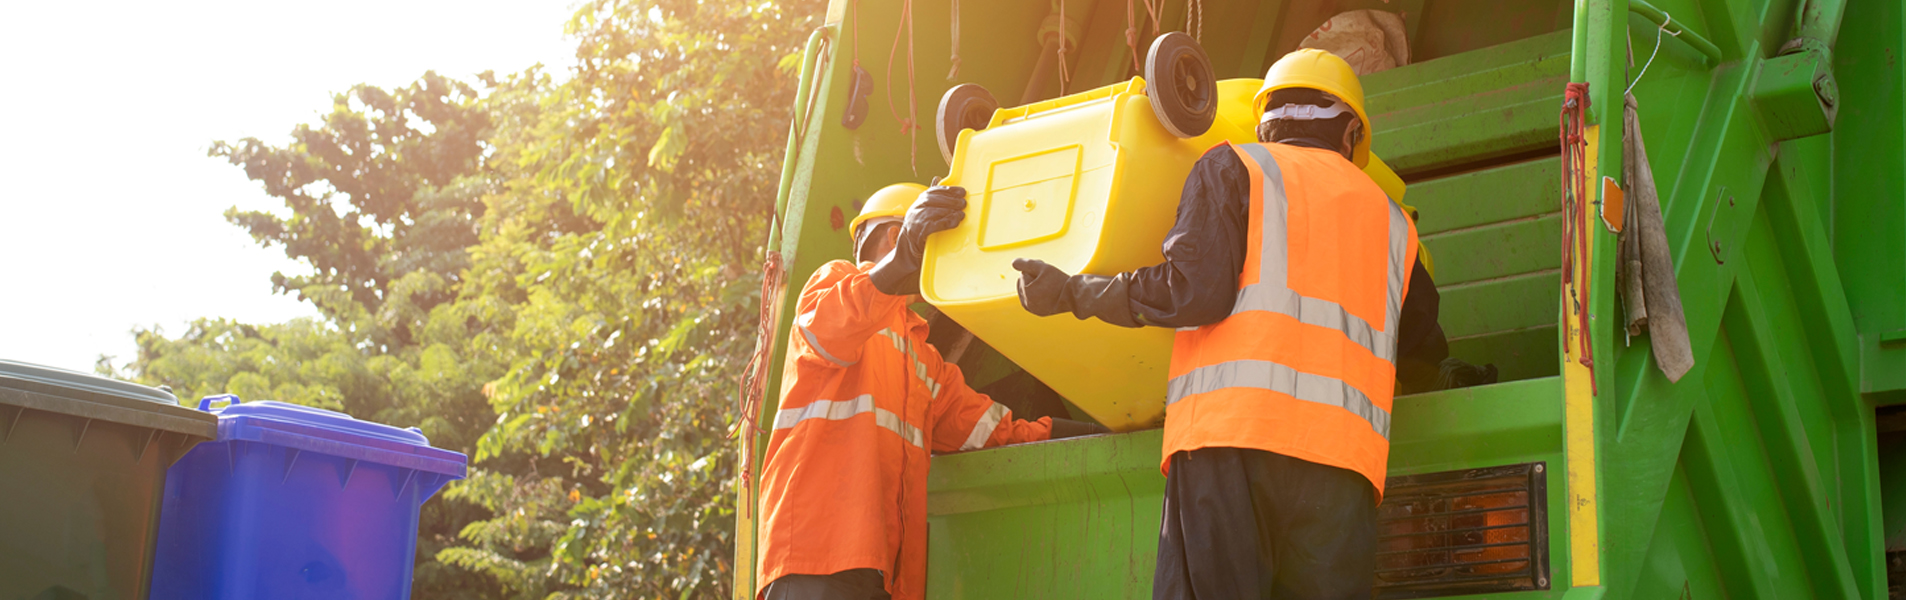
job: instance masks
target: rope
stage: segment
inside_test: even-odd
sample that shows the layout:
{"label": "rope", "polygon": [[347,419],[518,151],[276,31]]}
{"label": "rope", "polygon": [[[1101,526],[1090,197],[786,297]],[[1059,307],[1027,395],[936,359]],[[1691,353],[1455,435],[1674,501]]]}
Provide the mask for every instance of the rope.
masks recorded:
{"label": "rope", "polygon": [[1590,101],[1587,83],[1567,83],[1560,119],[1560,138],[1563,162],[1562,179],[1562,203],[1566,217],[1564,226],[1562,279],[1567,299],[1575,311],[1574,327],[1577,331],[1579,362],[1590,371],[1591,395],[1596,393],[1593,373],[1594,367],[1588,308],[1582,302],[1589,292],[1590,277],[1581,276],[1590,267],[1588,263],[1591,207],[1586,168],[1587,141],[1585,136],[1586,114]]}
{"label": "rope", "polygon": [[[1202,6],[1202,0],[1188,0],[1187,28],[1195,40],[1202,42],[1202,20],[1205,11]],[[1195,27],[1193,19],[1195,15]]]}
{"label": "rope", "polygon": [[1624,96],[1631,92],[1634,86],[1640,81],[1658,53],[1663,41],[1663,34],[1671,35],[1678,37],[1682,33],[1668,31],[1667,27],[1672,21],[1672,15],[1663,10],[1664,22],[1658,27],[1656,44],[1649,57],[1640,70],[1624,91]]}
{"label": "rope", "polygon": [[1128,26],[1125,32],[1126,41],[1131,56],[1134,73],[1142,73],[1143,69],[1137,54],[1137,40],[1139,33],[1135,8],[1131,0],[1126,0]]}
{"label": "rope", "polygon": [[[743,440],[743,454],[742,483],[748,497],[752,498],[755,461],[755,445],[759,434],[767,432],[758,427],[758,420],[768,378],[776,329],[779,323],[782,307],[781,298],[785,289],[786,275],[781,252],[768,250],[762,268],[762,283],[758,326],[757,345],[743,374],[740,388],[743,394],[739,424],[730,437],[747,432]],[[748,501],[743,514],[752,518],[753,501]],[[771,218],[771,229],[776,223]]]}
{"label": "rope", "polygon": [[960,47],[960,0],[951,0],[951,67],[946,79],[951,82],[957,80],[961,64]]}
{"label": "rope", "polygon": [[[1133,73],[1143,73],[1144,67],[1138,53],[1141,22],[1136,15],[1134,4],[1129,0],[1126,2],[1128,26],[1125,32],[1126,40],[1131,56],[1133,67]],[[1162,0],[1141,0],[1147,10],[1151,23],[1151,37],[1155,38],[1158,34],[1158,9],[1157,2]]]}
{"label": "rope", "polygon": [[1065,13],[1066,0],[1058,0],[1058,6],[1059,28],[1058,33],[1059,39],[1058,60],[1060,71],[1060,85],[1059,96],[1065,96],[1070,77],[1066,58],[1069,41],[1069,22]]}
{"label": "rope", "polygon": [[[897,25],[893,45],[890,50],[886,73],[887,101],[891,114],[901,126],[901,131],[909,136],[910,144],[910,168],[917,177],[917,102],[915,98],[914,54],[913,20],[911,8],[912,0],[902,0],[901,23]],[[907,96],[909,109],[906,117],[901,117],[893,104],[892,81],[892,72],[902,32],[906,34],[908,43],[907,68]]]}

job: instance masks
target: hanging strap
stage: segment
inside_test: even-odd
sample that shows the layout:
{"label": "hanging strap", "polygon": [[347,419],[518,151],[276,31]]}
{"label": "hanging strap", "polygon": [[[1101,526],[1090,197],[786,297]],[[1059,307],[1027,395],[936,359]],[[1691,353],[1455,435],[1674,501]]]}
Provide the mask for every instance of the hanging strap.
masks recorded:
{"label": "hanging strap", "polygon": [[1560,117],[1560,141],[1562,148],[1562,198],[1564,214],[1563,259],[1562,281],[1565,299],[1576,313],[1572,324],[1577,333],[1579,361],[1589,371],[1592,395],[1596,393],[1593,372],[1594,366],[1588,307],[1584,305],[1591,278],[1586,276],[1590,246],[1592,202],[1588,186],[1589,175],[1586,171],[1587,140],[1586,135],[1586,112],[1590,103],[1589,88],[1586,82],[1566,84],[1564,101]]}
{"label": "hanging strap", "polygon": [[[912,0],[902,0],[901,21],[897,26],[893,44],[891,48],[886,73],[887,100],[892,116],[901,124],[901,131],[909,136],[910,169],[917,177],[917,102],[915,96],[914,55],[914,44],[912,10]],[[902,118],[893,104],[894,95],[892,91],[892,72],[901,36],[904,31],[907,40],[908,54],[906,58],[907,72],[907,116]]]}
{"label": "hanging strap", "polygon": [[960,0],[951,0],[951,46],[950,69],[946,79],[950,81],[956,81],[961,67],[960,44]]}
{"label": "hanging strap", "polygon": [[[767,383],[775,336],[782,308],[781,297],[785,288],[786,275],[781,252],[770,250],[766,254],[762,268],[762,282],[756,347],[742,375],[740,413],[736,429],[730,434],[743,436],[743,466],[741,475],[745,497],[752,498],[757,438],[764,431],[758,428],[757,422]],[[752,517],[753,503],[750,499],[743,508],[744,514]],[[771,228],[777,224],[771,219]]]}

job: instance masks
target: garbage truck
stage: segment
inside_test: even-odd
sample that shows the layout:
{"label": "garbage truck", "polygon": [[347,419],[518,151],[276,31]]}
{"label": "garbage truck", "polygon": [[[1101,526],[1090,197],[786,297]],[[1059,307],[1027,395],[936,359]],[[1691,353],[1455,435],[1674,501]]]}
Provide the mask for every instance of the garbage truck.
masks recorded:
{"label": "garbage truck", "polygon": [[[1015,323],[993,253],[1052,252],[1080,271],[1110,274],[1152,259],[1177,201],[1172,158],[1146,151],[1222,141],[1229,93],[1296,48],[1327,46],[1338,17],[1359,12],[1382,24],[1378,65],[1362,75],[1379,184],[1410,212],[1432,265],[1452,357],[1497,367],[1496,383],[1396,397],[1374,585],[1377,598],[1884,598],[1906,580],[1906,184],[1906,6],[1895,0],[1047,0],[833,0],[805,46],[763,277],[763,332],[741,403],[734,597],[754,596],[760,462],[772,423],[799,284],[825,262],[849,257],[847,224],[867,196],[888,184],[946,178],[969,189],[968,221],[931,241],[919,312],[934,325],[929,340],[980,389],[1024,417],[1053,416],[1104,423],[1116,433],[934,456],[930,467],[927,593],[930,598],[1149,598],[1162,508],[1163,371],[1144,369],[1169,354],[1169,336],[1142,330],[1116,340],[1064,316]],[[1164,38],[1192,40],[1195,53],[1155,53]],[[1120,152],[1146,168],[1110,173]],[[1074,121],[1051,137],[1016,134]],[[1092,360],[1054,360],[1068,348]],[[1123,196],[1099,185],[1135,185]]]}

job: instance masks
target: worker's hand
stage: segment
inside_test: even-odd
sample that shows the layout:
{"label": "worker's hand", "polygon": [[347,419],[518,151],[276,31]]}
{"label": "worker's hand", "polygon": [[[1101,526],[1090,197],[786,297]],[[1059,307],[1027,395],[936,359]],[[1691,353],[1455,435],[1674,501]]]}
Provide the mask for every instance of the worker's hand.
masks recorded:
{"label": "worker's hand", "polygon": [[1017,285],[1017,291],[1022,305],[1028,312],[1040,316],[1049,316],[1069,312],[1073,309],[1071,299],[1066,293],[1070,275],[1042,260],[1021,258],[1011,264],[1021,275]]}
{"label": "worker's hand", "polygon": [[923,192],[910,208],[904,218],[900,243],[904,245],[911,244],[923,253],[926,237],[933,233],[953,228],[964,220],[966,203],[966,189],[955,186],[934,186]]}
{"label": "worker's hand", "polygon": [[1052,417],[1050,439],[1058,439],[1091,435],[1113,433],[1110,429],[1095,423],[1056,418]]}
{"label": "worker's hand", "polygon": [[889,295],[906,295],[919,293],[919,277],[927,236],[955,227],[964,220],[966,190],[956,186],[935,186],[922,193],[910,207],[903,220],[895,249],[879,262],[870,274],[872,281],[877,289]]}
{"label": "worker's hand", "polygon": [[1123,327],[1135,328],[1141,326],[1133,318],[1129,305],[1128,282],[1122,276],[1082,275],[1069,275],[1058,268],[1037,259],[1016,259],[1012,266],[1022,274],[1016,287],[1023,308],[1037,316],[1049,316],[1069,312],[1079,319],[1097,318],[1105,322]]}

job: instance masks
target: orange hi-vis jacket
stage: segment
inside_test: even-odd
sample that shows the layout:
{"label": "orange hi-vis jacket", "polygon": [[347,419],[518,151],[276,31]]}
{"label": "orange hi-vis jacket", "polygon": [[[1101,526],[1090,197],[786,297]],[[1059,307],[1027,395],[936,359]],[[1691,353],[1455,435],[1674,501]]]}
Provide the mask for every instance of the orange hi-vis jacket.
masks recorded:
{"label": "orange hi-vis jacket", "polygon": [[875,289],[867,274],[874,264],[833,261],[822,266],[803,287],[788,350],[780,403],[761,476],[757,596],[775,579],[792,574],[823,575],[867,567],[884,572],[888,592],[897,600],[919,600],[925,597],[928,452],[948,452],[1049,439],[1051,419],[1028,422],[1013,419],[1010,410],[966,386],[958,366],[946,363],[926,339],[929,324],[907,308],[907,297],[886,295]]}
{"label": "orange hi-vis jacket", "polygon": [[1170,368],[1162,470],[1176,452],[1212,447],[1257,449],[1357,472],[1370,480],[1381,500],[1386,473],[1396,368],[1398,323],[1418,245],[1414,225],[1369,177],[1337,152],[1279,144],[1233,145],[1249,172],[1251,197],[1248,248],[1232,313],[1217,323],[1177,331]]}

